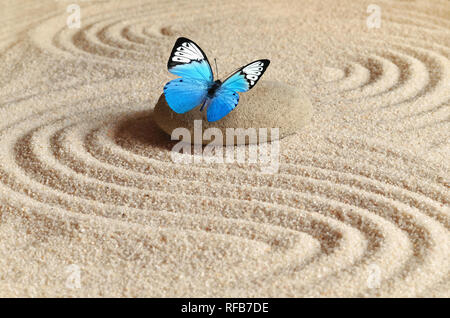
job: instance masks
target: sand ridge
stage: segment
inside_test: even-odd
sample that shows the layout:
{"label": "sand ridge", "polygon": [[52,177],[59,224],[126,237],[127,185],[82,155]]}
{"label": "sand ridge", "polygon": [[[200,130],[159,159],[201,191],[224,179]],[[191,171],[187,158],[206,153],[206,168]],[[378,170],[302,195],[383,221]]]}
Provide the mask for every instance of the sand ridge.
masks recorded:
{"label": "sand ridge", "polygon": [[[81,29],[66,28],[66,1],[26,1],[5,5],[5,25],[0,30],[0,254],[0,296],[290,296],[409,296],[449,296],[450,243],[449,222],[449,91],[450,75],[449,10],[446,1],[427,2],[378,1],[383,13],[381,29],[366,29],[367,2],[303,1],[256,2],[222,1],[206,7],[202,1],[182,2],[175,6],[172,2],[142,1],[81,2],[82,18]],[[152,108],[170,76],[165,67],[169,51],[178,35],[194,39],[211,58],[217,57],[222,75],[245,62],[268,57],[273,62],[264,77],[270,80],[282,80],[308,93],[316,110],[309,127],[282,140],[280,171],[274,175],[262,174],[258,166],[245,164],[210,164],[176,165],[170,160],[171,141],[153,124]],[[66,284],[73,264],[80,270],[80,286],[75,288]]]}

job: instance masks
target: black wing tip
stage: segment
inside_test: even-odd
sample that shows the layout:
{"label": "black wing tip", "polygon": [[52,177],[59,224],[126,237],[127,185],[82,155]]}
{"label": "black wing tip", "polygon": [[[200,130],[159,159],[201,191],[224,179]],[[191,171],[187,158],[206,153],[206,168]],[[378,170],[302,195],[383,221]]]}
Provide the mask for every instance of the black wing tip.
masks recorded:
{"label": "black wing tip", "polygon": [[194,43],[193,41],[185,37],[178,37],[171,51],[168,62],[167,63],[167,69],[169,70],[179,64],[180,63],[173,62],[172,59],[171,59],[175,51],[181,44],[183,42],[189,41]]}
{"label": "black wing tip", "polygon": [[268,59],[257,59],[259,60],[255,60],[242,67],[242,68],[246,68],[245,67],[257,62],[263,62],[264,64],[264,69],[265,69],[269,66],[270,62],[270,60]]}
{"label": "black wing tip", "polygon": [[195,42],[192,40],[185,37],[178,37],[172,49],[167,65],[168,70],[180,64],[184,64],[183,63],[173,62],[171,59],[177,47],[181,45],[182,43],[187,41],[192,43],[200,50],[204,57],[204,58],[208,63],[209,65],[209,62],[206,55],[199,45]]}
{"label": "black wing tip", "polygon": [[178,43],[179,44],[182,42],[187,42],[185,41],[193,42],[193,41],[185,37],[178,37],[176,41],[175,40],[175,45],[176,47]]}
{"label": "black wing tip", "polygon": [[176,41],[176,42],[181,41],[187,41],[185,40],[190,41],[191,41],[191,40],[187,38],[182,36],[183,37],[178,37]]}
{"label": "black wing tip", "polygon": [[259,59],[261,60],[257,60],[262,62],[266,63],[264,64],[267,69],[268,65],[269,67],[270,61],[269,59]]}

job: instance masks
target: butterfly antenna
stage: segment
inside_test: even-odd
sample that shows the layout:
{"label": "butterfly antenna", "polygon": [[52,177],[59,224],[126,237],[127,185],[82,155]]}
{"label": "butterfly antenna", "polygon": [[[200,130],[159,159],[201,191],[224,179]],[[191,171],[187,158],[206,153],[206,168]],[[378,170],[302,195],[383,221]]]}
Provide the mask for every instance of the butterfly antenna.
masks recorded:
{"label": "butterfly antenna", "polygon": [[218,69],[217,65],[216,58],[214,58],[216,70],[216,76],[217,80],[219,77],[218,73]]}
{"label": "butterfly antenna", "polygon": [[202,107],[201,105],[200,111],[203,111],[203,109],[206,103],[206,98],[203,102]]}

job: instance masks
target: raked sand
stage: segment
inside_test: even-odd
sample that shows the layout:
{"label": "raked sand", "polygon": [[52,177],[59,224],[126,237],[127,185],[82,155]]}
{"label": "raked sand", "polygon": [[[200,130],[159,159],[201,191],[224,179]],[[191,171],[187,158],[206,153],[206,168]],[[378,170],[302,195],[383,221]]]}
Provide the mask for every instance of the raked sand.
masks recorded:
{"label": "raked sand", "polygon": [[[3,1],[1,10],[0,51],[0,296],[239,296],[278,297],[326,296],[450,297],[449,133],[450,93],[450,8],[447,1],[272,1],[244,3],[240,1],[81,1],[81,29],[67,28],[67,6],[76,1]],[[262,80],[280,81],[298,88],[310,97],[315,111],[310,124],[299,132],[280,141],[281,161],[278,174],[263,174],[255,164],[210,164],[178,165],[171,161],[168,137],[156,127],[150,115],[165,83],[174,77],[166,71],[167,57],[178,35],[189,37],[201,45],[211,60],[216,56],[221,75],[257,58],[270,58],[271,64]],[[374,3],[381,7],[381,27],[369,29],[366,24],[368,5]]]}

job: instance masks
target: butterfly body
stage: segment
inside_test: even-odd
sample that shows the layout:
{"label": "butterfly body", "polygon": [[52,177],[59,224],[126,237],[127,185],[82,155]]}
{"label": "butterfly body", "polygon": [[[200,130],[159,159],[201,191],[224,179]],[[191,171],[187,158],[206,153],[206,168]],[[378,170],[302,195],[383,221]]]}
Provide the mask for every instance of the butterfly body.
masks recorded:
{"label": "butterfly body", "polygon": [[222,84],[223,83],[219,80],[216,80],[209,86],[207,94],[207,97],[211,99],[212,98],[214,97],[217,91]]}
{"label": "butterfly body", "polygon": [[190,40],[185,38],[179,38],[176,42],[168,62],[168,71],[182,77],[173,80],[167,83],[164,88],[164,92],[167,103],[176,113],[184,113],[189,111],[199,105],[202,105],[200,110],[207,106],[207,120],[211,122],[220,120],[233,110],[237,105],[239,100],[239,96],[238,92],[246,92],[254,86],[267,68],[270,62],[269,60],[257,60],[239,69],[222,82],[221,80],[214,80],[212,70],[205,54],[200,47]]}

